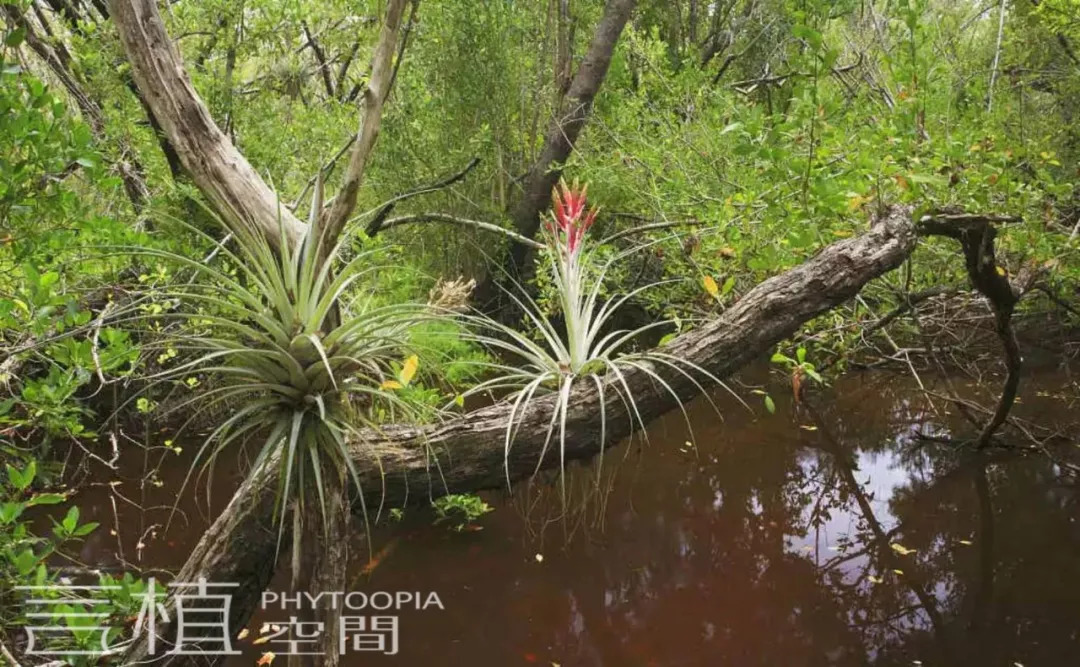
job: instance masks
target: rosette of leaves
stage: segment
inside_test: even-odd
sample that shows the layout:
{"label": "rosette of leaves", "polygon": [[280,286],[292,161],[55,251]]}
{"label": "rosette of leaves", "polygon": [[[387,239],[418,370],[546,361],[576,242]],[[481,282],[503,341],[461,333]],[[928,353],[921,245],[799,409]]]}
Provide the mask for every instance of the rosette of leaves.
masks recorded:
{"label": "rosette of leaves", "polygon": [[[553,193],[554,208],[542,228],[546,249],[540,261],[545,262],[555,294],[556,316],[550,316],[517,284],[505,292],[524,314],[525,321],[537,332],[535,336],[482,316],[472,315],[465,318],[472,326],[467,336],[510,361],[485,365],[493,375],[463,394],[510,389],[511,410],[504,436],[505,466],[509,480],[509,458],[517,427],[530,401],[553,392],[559,398],[548,428],[544,450],[557,438],[561,469],[565,463],[566,425],[571,390],[579,381],[593,384],[601,395],[600,429],[602,442],[606,433],[605,393],[613,389],[628,407],[633,419],[643,432],[645,424],[624,373],[631,369],[645,373],[674,398],[685,419],[686,413],[680,396],[658,370],[666,370],[688,379],[708,398],[700,379],[709,380],[727,388],[721,380],[696,363],[665,353],[663,347],[643,352],[632,352],[632,344],[648,331],[673,324],[668,320],[656,321],[635,329],[609,329],[614,315],[630,300],[661,282],[648,283],[620,295],[602,298],[605,275],[616,263],[651,244],[647,242],[616,253],[601,264],[595,257],[597,246],[591,245],[587,233],[595,221],[598,209],[586,206],[587,188],[560,182]],[[565,499],[565,474],[562,481]]]}
{"label": "rosette of leaves", "polygon": [[[303,516],[308,503],[317,502],[324,522],[328,520],[326,490],[338,488],[326,475],[346,472],[359,492],[360,478],[349,454],[348,439],[361,426],[373,424],[375,414],[411,413],[412,407],[394,390],[392,365],[403,357],[408,328],[431,315],[424,307],[411,304],[377,305],[367,282],[381,269],[366,251],[346,259],[345,238],[329,244],[320,225],[322,186],[317,184],[307,231],[297,247],[290,247],[283,228],[276,248],[257,228],[231,228],[233,247],[221,243],[224,267],[200,262],[166,251],[143,249],[139,253],[191,268],[197,279],[181,287],[168,287],[166,298],[182,304],[185,310],[168,316],[182,319],[185,333],[173,335],[169,344],[189,353],[190,360],[154,378],[158,380],[180,379],[198,371],[211,376],[210,388],[180,407],[235,407],[231,415],[210,432],[197,454],[185,485],[198,467],[211,467],[217,456],[229,446],[255,438],[262,443],[252,467],[252,474],[266,464],[278,467],[276,521],[292,506]],[[350,300],[345,297],[362,284],[368,295]]]}

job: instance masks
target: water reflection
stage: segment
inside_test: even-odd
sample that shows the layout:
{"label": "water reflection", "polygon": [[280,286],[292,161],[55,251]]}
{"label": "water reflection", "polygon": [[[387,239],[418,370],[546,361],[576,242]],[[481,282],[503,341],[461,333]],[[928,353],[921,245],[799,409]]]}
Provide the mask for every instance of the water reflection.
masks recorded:
{"label": "water reflection", "polygon": [[[499,508],[477,533],[451,534],[414,509],[402,525],[383,531],[378,540],[400,540],[395,552],[359,585],[369,590],[437,590],[448,611],[403,613],[400,664],[721,665],[909,665],[913,664],[1070,665],[1080,656],[1080,540],[1076,523],[1076,483],[1043,457],[961,456],[945,446],[918,439],[918,432],[946,432],[963,424],[934,413],[903,378],[879,375],[848,378],[832,391],[798,407],[779,399],[778,415],[753,417],[734,405],[725,405],[721,422],[704,401],[690,410],[698,446],[689,448],[681,417],[670,416],[650,426],[650,442],[608,451],[598,492],[596,466],[575,469],[567,515],[555,487],[523,486],[511,499],[495,493],[487,499]],[[1042,419],[1060,410],[1050,397],[1024,406]],[[370,664],[371,655],[345,663]]]}
{"label": "water reflection", "polygon": [[[672,415],[649,426],[649,444],[636,442],[608,450],[602,464],[575,467],[568,481],[569,501],[565,507],[556,484],[521,484],[514,494],[486,494],[497,511],[483,519],[483,531],[456,533],[432,524],[431,512],[410,507],[403,522],[380,527],[373,547],[384,550],[378,566],[364,573],[366,545],[356,545],[357,562],[350,577],[358,591],[437,591],[447,610],[406,611],[401,614],[399,656],[348,655],[342,664],[611,666],[778,665],[1060,665],[1080,663],[1080,540],[1077,481],[1043,455],[961,455],[948,446],[918,438],[920,433],[949,433],[965,426],[939,399],[932,405],[902,375],[852,375],[800,406],[787,401],[783,382],[770,387],[778,413],[754,415],[720,395],[723,421],[704,400],[688,407],[697,443],[692,448],[681,416]],[[177,570],[204,527],[206,510],[189,499],[182,505],[191,521],[145,535],[144,527],[163,522],[162,509],[143,514],[119,503],[120,538],[102,532],[81,554],[90,564],[115,565],[119,550],[145,567]],[[1021,411],[1036,421],[1071,433],[1080,432],[1062,394],[1078,395],[1062,376],[1050,374],[1025,382]],[[88,489],[78,500],[91,519],[113,525],[112,497]],[[145,500],[168,508],[185,466],[163,471],[162,498]],[[229,664],[250,665],[268,647],[247,645],[246,653]],[[287,620],[288,613],[276,612],[252,620],[251,638],[264,621]],[[215,492],[215,506],[225,502],[234,473]]]}

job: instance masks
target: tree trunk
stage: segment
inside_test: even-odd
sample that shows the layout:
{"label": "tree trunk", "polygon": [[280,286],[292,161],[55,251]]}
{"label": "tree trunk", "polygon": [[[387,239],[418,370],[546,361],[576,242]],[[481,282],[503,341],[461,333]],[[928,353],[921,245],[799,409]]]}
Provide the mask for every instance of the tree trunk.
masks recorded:
{"label": "tree trunk", "polygon": [[[587,52],[570,85],[564,110],[560,111],[548,130],[542,152],[527,176],[522,197],[512,212],[512,220],[518,234],[530,239],[534,238],[539,228],[541,213],[550,206],[552,190],[562,175],[562,165],[570,155],[591,111],[594,99],[604,81],[616,44],[638,0],[608,0]],[[501,301],[498,285],[502,277],[498,271],[489,271],[488,275],[477,291],[477,299],[489,313],[497,310]],[[521,268],[525,266],[532,251],[530,247],[516,243],[511,245],[505,271],[512,277],[519,275]]]}
{"label": "tree trunk", "polygon": [[230,226],[260,230],[276,245],[284,232],[287,243],[296,243],[307,227],[289,211],[217,125],[193,87],[180,58],[165,29],[154,0],[109,0],[109,10],[132,68],[132,74],[147,103],[188,174]]}
{"label": "tree trunk", "polygon": [[[916,239],[909,207],[889,207],[865,235],[831,244],[804,264],[760,284],[710,324],[672,340],[665,349],[671,355],[697,364],[720,377],[727,376],[797,331],[807,321],[850,299],[869,281],[899,266],[913,251]],[[543,455],[548,427],[555,404],[553,396],[534,401],[524,412],[509,458],[505,462],[503,440],[511,406],[505,401],[446,422],[419,427],[392,425],[365,431],[351,444],[352,458],[360,475],[367,508],[428,500],[426,493],[409,488],[409,480],[430,482],[441,492],[465,492],[502,487],[507,479],[524,480],[541,468],[556,468],[560,463],[558,454]],[[272,459],[263,468],[252,473],[195,548],[178,577],[178,581],[234,582],[230,627],[237,629],[247,622],[274,570],[277,529],[272,522],[278,466]],[[592,383],[578,383],[570,400],[566,423],[566,460],[587,459],[631,433],[630,416],[608,377],[604,399]],[[675,399],[643,371],[625,371],[625,381],[638,402],[641,417],[649,421],[675,406]],[[672,373],[666,380],[683,400],[693,396],[698,389],[688,378]],[[440,464],[446,487],[431,469],[430,453],[450,453]],[[126,657],[128,661],[146,658],[146,642],[139,642]],[[602,399],[608,422],[603,440],[597,418]],[[170,664],[192,664],[179,655]],[[176,628],[165,628],[167,638]]]}

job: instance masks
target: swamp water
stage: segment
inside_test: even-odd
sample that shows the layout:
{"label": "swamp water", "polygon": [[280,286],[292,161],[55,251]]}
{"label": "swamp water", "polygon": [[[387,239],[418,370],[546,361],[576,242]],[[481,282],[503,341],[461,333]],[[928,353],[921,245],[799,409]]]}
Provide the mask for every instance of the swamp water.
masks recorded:
{"label": "swamp water", "polygon": [[[350,590],[437,593],[443,607],[397,611],[399,654],[348,653],[343,665],[595,666],[772,665],[1020,665],[1024,667],[1080,665],[1080,481],[1062,462],[1080,459],[1078,445],[1064,444],[1044,453],[971,455],[918,436],[970,431],[953,403],[920,391],[911,377],[882,372],[851,373],[795,406],[785,383],[774,375],[768,389],[777,402],[772,416],[745,387],[734,386],[754,406],[753,414],[720,391],[715,397],[724,419],[702,398],[686,406],[695,444],[678,410],[648,426],[648,444],[636,441],[606,450],[598,477],[597,461],[571,469],[564,503],[556,478],[519,484],[514,493],[483,493],[495,511],[459,533],[424,508],[409,507],[401,520],[376,528],[370,563],[366,544],[355,545]],[[187,464],[165,464],[160,485],[139,500],[137,478],[118,487],[149,510],[138,510],[101,485],[88,487],[76,498],[86,519],[103,523],[79,554],[87,565],[112,567],[120,550],[148,576],[178,569],[208,523],[202,486],[181,504],[184,514],[163,530]],[[1056,371],[1026,376],[1014,415],[1074,437],[1080,430],[1080,389],[1066,374]],[[283,645],[253,644],[263,623],[286,622],[290,611],[259,611],[230,665],[252,665],[268,649],[284,664]],[[943,394],[952,391],[990,403],[967,380],[922,378],[929,390]],[[236,480],[226,472],[216,486],[212,503],[219,510]],[[767,380],[761,370],[743,375],[743,382]],[[1017,436],[1007,442],[1028,447],[1030,440]],[[272,587],[284,588],[283,572]]]}

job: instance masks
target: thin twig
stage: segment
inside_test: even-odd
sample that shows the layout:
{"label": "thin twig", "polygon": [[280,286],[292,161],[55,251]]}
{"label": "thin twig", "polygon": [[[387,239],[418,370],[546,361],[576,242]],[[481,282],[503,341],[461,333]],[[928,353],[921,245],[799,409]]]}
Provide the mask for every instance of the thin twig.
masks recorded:
{"label": "thin twig", "polygon": [[438,222],[470,226],[486,231],[502,234],[519,243],[537,249],[543,249],[547,246],[526,237],[516,232],[491,223],[473,220],[440,213],[423,213],[397,217],[386,220],[382,225],[382,229],[418,222]]}

